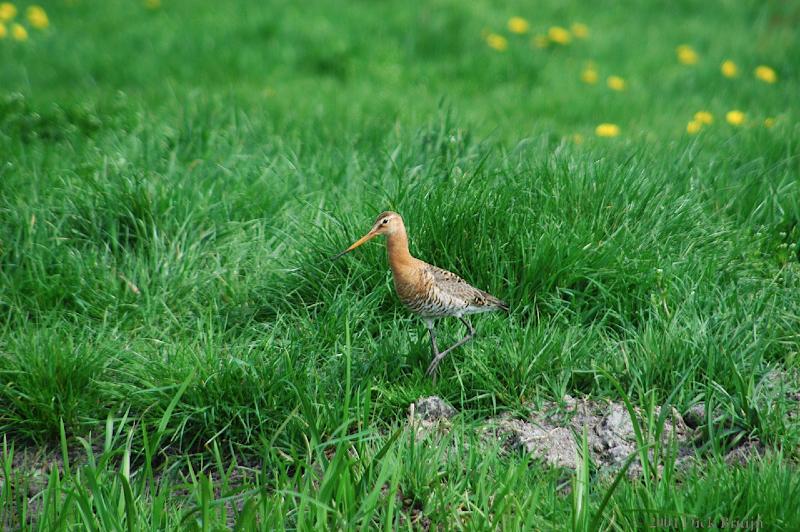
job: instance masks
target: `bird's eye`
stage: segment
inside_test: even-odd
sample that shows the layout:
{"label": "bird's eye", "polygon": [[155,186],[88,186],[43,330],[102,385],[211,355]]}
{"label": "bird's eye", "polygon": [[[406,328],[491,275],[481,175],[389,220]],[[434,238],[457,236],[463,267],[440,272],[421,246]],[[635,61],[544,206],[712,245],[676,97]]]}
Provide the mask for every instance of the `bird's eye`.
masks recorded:
{"label": "bird's eye", "polygon": [[388,222],[388,217],[387,219],[383,219],[382,222],[382,224],[387,224]]}

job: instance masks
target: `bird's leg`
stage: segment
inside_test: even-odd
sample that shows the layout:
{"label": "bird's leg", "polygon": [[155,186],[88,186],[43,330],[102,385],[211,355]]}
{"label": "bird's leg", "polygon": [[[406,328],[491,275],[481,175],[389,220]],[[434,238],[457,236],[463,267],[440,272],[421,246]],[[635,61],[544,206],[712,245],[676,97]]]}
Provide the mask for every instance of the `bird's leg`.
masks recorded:
{"label": "bird's leg", "polygon": [[459,320],[467,327],[468,331],[466,336],[442,352],[435,355],[433,360],[426,372],[427,375],[434,376],[436,369],[441,361],[448,353],[464,344],[473,338],[475,331],[470,322],[464,318],[459,317]]}
{"label": "bird's leg", "polygon": [[459,320],[466,326],[468,330],[467,339],[471,339],[474,335],[475,334],[475,330],[467,318],[461,317],[459,317]]}
{"label": "bird's leg", "polygon": [[439,353],[437,344],[436,340],[435,329],[435,323],[433,319],[425,319],[425,323],[428,329],[430,337],[432,353],[435,358]]}
{"label": "bird's leg", "polygon": [[[432,354],[435,361],[439,356],[439,352],[436,340],[435,329],[435,323],[433,319],[426,319],[424,320],[429,332],[431,344]],[[435,380],[435,374],[434,376],[434,382]]]}

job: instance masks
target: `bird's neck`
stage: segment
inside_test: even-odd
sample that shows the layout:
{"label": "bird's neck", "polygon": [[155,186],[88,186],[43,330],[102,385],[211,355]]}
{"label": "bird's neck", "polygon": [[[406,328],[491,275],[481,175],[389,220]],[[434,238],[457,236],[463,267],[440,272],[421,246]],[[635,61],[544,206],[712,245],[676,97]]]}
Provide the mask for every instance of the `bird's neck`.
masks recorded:
{"label": "bird's neck", "polygon": [[414,260],[409,251],[407,234],[404,227],[387,236],[387,253],[390,266],[394,273],[412,264]]}

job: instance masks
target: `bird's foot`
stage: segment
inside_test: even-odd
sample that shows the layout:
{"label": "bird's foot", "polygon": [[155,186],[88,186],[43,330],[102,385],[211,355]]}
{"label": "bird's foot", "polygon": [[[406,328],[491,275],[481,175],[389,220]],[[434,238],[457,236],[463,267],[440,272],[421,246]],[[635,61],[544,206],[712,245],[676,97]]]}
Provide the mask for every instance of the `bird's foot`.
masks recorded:
{"label": "bird's foot", "polygon": [[437,368],[443,357],[438,354],[433,360],[429,366],[426,371],[426,375],[432,378],[435,383],[436,376],[436,372]]}

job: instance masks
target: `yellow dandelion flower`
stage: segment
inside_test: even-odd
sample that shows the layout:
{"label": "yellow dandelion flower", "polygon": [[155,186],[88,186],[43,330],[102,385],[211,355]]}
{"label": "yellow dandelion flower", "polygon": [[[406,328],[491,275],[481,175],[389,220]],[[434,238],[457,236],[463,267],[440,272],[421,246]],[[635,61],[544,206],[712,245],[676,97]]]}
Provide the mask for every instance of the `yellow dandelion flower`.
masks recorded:
{"label": "yellow dandelion flower", "polygon": [[11,20],[17,15],[17,10],[14,4],[8,2],[0,3],[0,22],[6,22]]}
{"label": "yellow dandelion flower", "polygon": [[699,111],[694,114],[694,121],[699,122],[697,123],[709,125],[713,123],[713,117],[711,113],[707,111]]}
{"label": "yellow dandelion flower", "polygon": [[736,77],[738,74],[738,69],[737,64],[730,60],[725,60],[721,65],[721,71],[724,76],[730,78]]}
{"label": "yellow dandelion flower", "polygon": [[18,41],[24,41],[28,39],[28,33],[26,29],[21,25],[16,23],[11,25],[11,34],[14,39]]}
{"label": "yellow dandelion flower", "polygon": [[678,59],[682,64],[691,65],[696,64],[699,59],[697,52],[691,47],[685,44],[677,47],[676,51]]}
{"label": "yellow dandelion flower", "polygon": [[584,138],[582,134],[581,134],[575,133],[577,134],[573,134],[571,138],[574,143],[578,145],[582,144],[584,142]]}
{"label": "yellow dandelion flower", "polygon": [[730,110],[726,115],[726,120],[729,124],[738,126],[745,122],[745,115],[742,111],[736,110]]}
{"label": "yellow dandelion flower", "polygon": [[547,36],[543,35],[536,35],[532,40],[533,45],[538,48],[543,49],[548,47],[550,42]]}
{"label": "yellow dandelion flower", "polygon": [[772,128],[775,124],[775,118],[769,117],[764,120],[764,126],[767,128]]}
{"label": "yellow dandelion flower", "polygon": [[686,130],[688,134],[694,134],[698,133],[701,129],[702,128],[702,124],[700,121],[696,120],[692,120],[687,123]]}
{"label": "yellow dandelion flower", "polygon": [[513,33],[519,34],[523,34],[529,32],[529,24],[527,20],[521,17],[516,16],[510,18],[507,25],[509,30]]}
{"label": "yellow dandelion flower", "polygon": [[576,38],[580,39],[584,39],[588,37],[589,31],[588,27],[585,24],[576,22],[571,25],[571,29],[572,33]]}
{"label": "yellow dandelion flower", "polygon": [[49,20],[47,15],[44,9],[37,5],[33,5],[28,8],[26,13],[28,20],[33,27],[37,29],[43,29],[49,27]]}
{"label": "yellow dandelion flower", "polygon": [[594,68],[590,67],[586,67],[581,74],[581,79],[584,83],[591,84],[595,84],[598,80],[598,72]]}
{"label": "yellow dandelion flower", "polygon": [[610,123],[601,123],[596,127],[595,132],[597,136],[604,137],[617,137],[620,133],[620,128],[616,124]]}
{"label": "yellow dandelion flower", "polygon": [[5,25],[1,21],[0,24],[0,39],[4,39],[7,37],[8,31]]}
{"label": "yellow dandelion flower", "polygon": [[158,9],[161,5],[161,1],[159,0],[145,0],[145,7],[152,10]]}
{"label": "yellow dandelion flower", "polygon": [[623,91],[626,87],[626,83],[624,79],[618,76],[612,75],[607,78],[607,84],[610,89],[617,91]]}
{"label": "yellow dandelion flower", "polygon": [[562,27],[554,26],[549,28],[548,32],[548,36],[551,41],[558,44],[563,45],[569,44],[571,40],[571,36],[569,31]]}
{"label": "yellow dandelion flower", "polygon": [[771,84],[777,82],[777,75],[773,69],[765,65],[761,65],[756,68],[754,72],[756,77],[762,81]]}
{"label": "yellow dandelion flower", "polygon": [[506,38],[500,35],[493,33],[489,33],[486,37],[486,41],[487,45],[497,51],[504,51],[508,48],[508,43]]}

